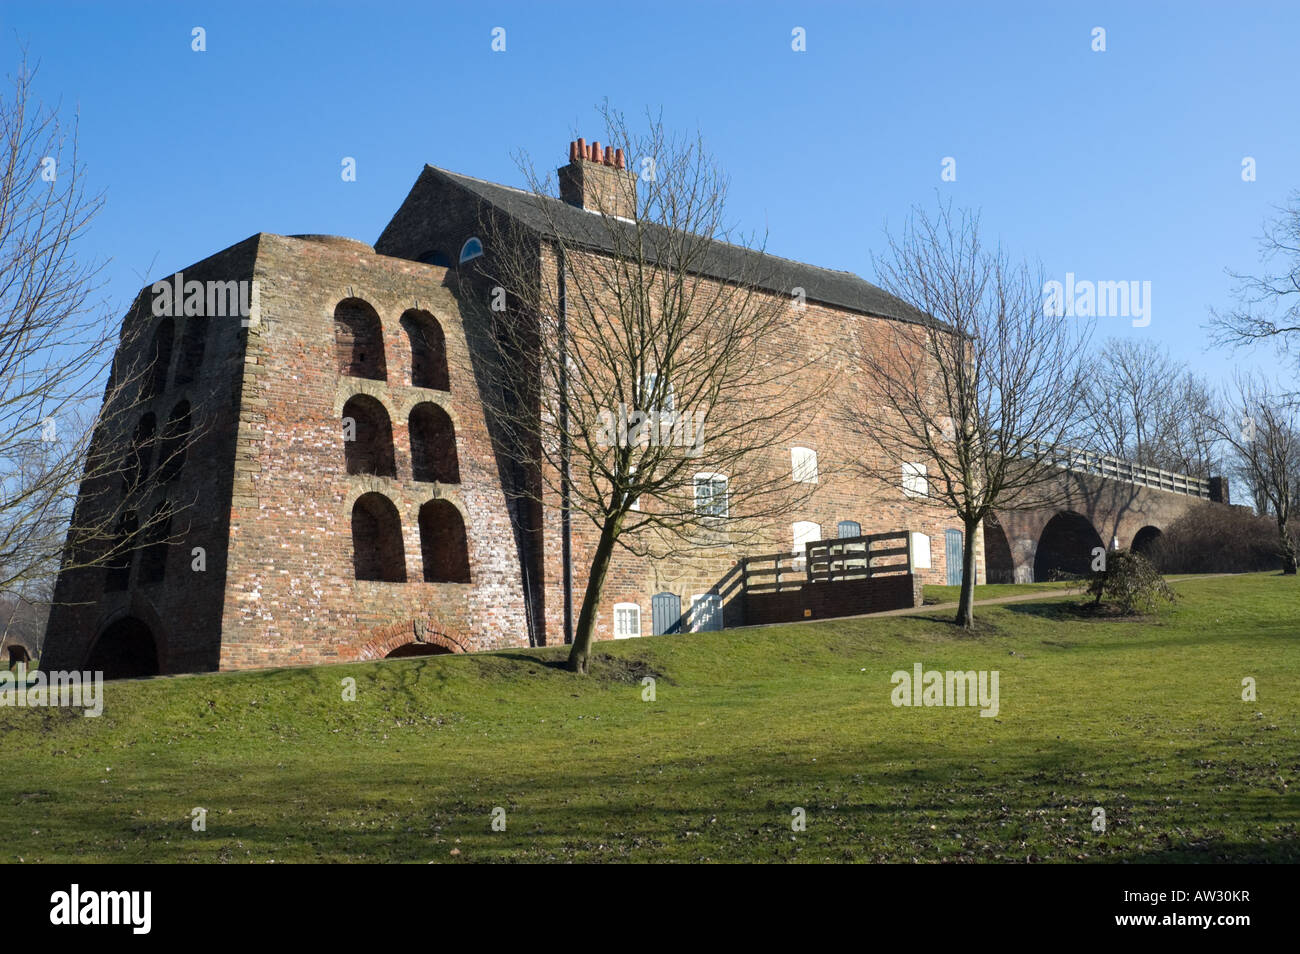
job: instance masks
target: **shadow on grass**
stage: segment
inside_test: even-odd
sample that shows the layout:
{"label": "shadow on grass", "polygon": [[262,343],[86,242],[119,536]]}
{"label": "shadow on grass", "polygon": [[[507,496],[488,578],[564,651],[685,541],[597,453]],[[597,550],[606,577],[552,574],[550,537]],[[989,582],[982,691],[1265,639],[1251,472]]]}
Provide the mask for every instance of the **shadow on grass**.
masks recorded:
{"label": "shadow on grass", "polygon": [[[21,831],[5,852],[51,860],[247,861],[326,860],[402,862],[492,860],[506,861],[685,860],[1041,861],[1220,862],[1300,861],[1295,820],[1281,818],[1281,803],[1252,789],[1249,777],[1226,787],[1209,779],[1171,806],[1166,783],[1146,780],[1152,760],[1071,741],[981,767],[964,752],[921,752],[913,745],[872,745],[812,761],[786,753],[745,749],[714,755],[655,758],[655,744],[603,758],[574,740],[573,755],[559,762],[501,769],[486,776],[468,764],[429,765],[391,752],[370,760],[337,760],[332,773],[315,764],[241,766],[239,772],[193,780],[182,763],[140,774],[135,792],[118,793],[111,804],[64,789],[41,805],[49,835],[24,846]],[[188,817],[167,810],[197,794],[210,810],[207,832],[192,834]],[[1104,836],[1091,833],[1091,808],[1105,805],[1110,828]],[[792,836],[791,807],[806,811],[808,836]],[[492,815],[504,808],[507,831],[492,831]],[[1189,761],[1183,784],[1198,775]]]}

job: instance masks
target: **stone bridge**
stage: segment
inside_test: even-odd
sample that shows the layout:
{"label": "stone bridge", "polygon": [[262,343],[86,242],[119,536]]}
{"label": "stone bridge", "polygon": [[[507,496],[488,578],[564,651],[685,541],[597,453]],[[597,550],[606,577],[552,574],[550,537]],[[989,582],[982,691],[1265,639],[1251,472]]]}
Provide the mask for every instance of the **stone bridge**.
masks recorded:
{"label": "stone bridge", "polygon": [[1046,509],[998,512],[997,521],[987,520],[984,529],[985,565],[989,583],[1046,581],[1055,570],[1081,575],[1089,572],[1094,547],[1133,549],[1140,552],[1150,546],[1171,523],[1194,507],[1229,504],[1227,482],[1222,478],[1198,479],[1084,451],[1063,450],[1059,452],[1061,477],[1057,486],[1058,506]]}

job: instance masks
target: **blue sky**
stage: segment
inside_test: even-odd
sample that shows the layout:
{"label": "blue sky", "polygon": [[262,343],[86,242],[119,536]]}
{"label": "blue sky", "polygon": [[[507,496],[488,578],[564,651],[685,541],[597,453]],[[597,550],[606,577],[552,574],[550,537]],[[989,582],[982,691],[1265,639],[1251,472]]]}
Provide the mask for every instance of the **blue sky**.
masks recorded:
{"label": "blue sky", "polygon": [[[107,206],[83,252],[109,260],[106,291],[120,312],[139,286],[260,231],[336,233],[374,241],[426,162],[500,182],[522,184],[513,156],[523,149],[544,169],[562,164],[573,136],[599,137],[593,106],[604,97],[631,115],[660,106],[670,127],[701,132],[732,178],[729,212],[744,228],[766,230],[770,252],[871,277],[886,223],[897,227],[911,205],[944,197],[982,212],[985,229],[1016,253],[1041,260],[1051,277],[1152,282],[1152,321],[1143,329],[1122,318],[1099,319],[1099,333],[1150,337],[1217,379],[1235,362],[1271,369],[1283,367],[1266,352],[1212,352],[1204,329],[1209,307],[1231,301],[1225,268],[1258,269],[1256,239],[1270,210],[1300,186],[1294,43],[1300,32],[1300,4],[1167,3],[657,3],[653,4],[263,3],[2,3],[0,48],[11,73],[22,41],[40,64],[38,92],[80,114],[80,146],[92,186],[106,191]],[[357,158],[357,182],[339,176],[343,156]],[[206,29],[207,52],[190,50],[194,26]],[[506,52],[491,51],[491,30],[506,28]],[[941,161],[956,159],[956,182],[941,182]],[[806,30],[807,52],[791,50],[793,28]],[[1242,182],[1241,162],[1256,159],[1257,181]],[[1106,29],[1106,52],[1092,51],[1092,29]]]}

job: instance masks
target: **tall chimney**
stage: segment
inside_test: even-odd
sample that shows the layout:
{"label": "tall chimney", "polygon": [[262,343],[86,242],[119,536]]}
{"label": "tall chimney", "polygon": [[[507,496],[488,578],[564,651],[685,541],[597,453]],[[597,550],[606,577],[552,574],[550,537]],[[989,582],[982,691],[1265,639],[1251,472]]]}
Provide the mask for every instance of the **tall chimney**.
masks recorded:
{"label": "tall chimney", "polygon": [[557,170],[561,197],[567,203],[587,210],[629,219],[636,218],[636,176],[626,168],[623,151],[594,141],[590,145],[581,138],[569,144],[569,164]]}

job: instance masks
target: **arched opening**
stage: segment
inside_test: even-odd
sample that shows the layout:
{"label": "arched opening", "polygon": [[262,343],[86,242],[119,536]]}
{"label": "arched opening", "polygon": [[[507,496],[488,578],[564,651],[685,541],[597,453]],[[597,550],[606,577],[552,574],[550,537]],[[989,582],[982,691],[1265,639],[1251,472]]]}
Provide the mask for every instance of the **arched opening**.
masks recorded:
{"label": "arched opening", "polygon": [[1134,536],[1130,551],[1150,557],[1162,534],[1161,530],[1154,526],[1149,525],[1140,529]]}
{"label": "arched opening", "polygon": [[191,409],[188,401],[182,401],[173,408],[161,436],[158,477],[160,482],[165,483],[175,479],[180,473],[185,462],[187,446],[191,432]]}
{"label": "arched opening", "polygon": [[1015,568],[1009,541],[996,516],[990,514],[984,520],[984,541],[986,580],[990,584],[1015,582]]}
{"label": "arched opening", "polygon": [[117,524],[109,553],[105,562],[105,591],[111,592],[128,590],[131,567],[136,535],[138,531],[138,521],[134,512],[128,512],[120,517]]}
{"label": "arched opening", "polygon": [[378,380],[386,380],[386,366],[381,322],[375,310],[366,302],[357,298],[349,298],[340,302],[336,307],[334,315],[337,371],[342,375]]}
{"label": "arched opening", "polygon": [[394,504],[382,494],[371,492],[360,496],[352,508],[352,533],[354,552],[354,571],[356,579],[393,582],[406,582],[406,571],[400,517]]}
{"label": "arched opening", "polygon": [[155,330],[150,349],[150,364],[146,377],[143,398],[148,399],[162,393],[166,387],[166,380],[171,360],[174,335],[174,321],[170,318],[164,318]]}
{"label": "arched opening", "polygon": [[141,584],[161,583],[164,579],[166,571],[166,560],[171,532],[171,518],[168,501],[162,501],[157,505],[142,535],[144,539],[141,555],[139,576]]}
{"label": "arched opening", "polygon": [[408,336],[411,354],[411,382],[412,386],[449,391],[449,382],[444,333],[436,319],[428,313],[420,310],[409,310],[401,317],[401,324]]}
{"label": "arched opening", "polygon": [[105,679],[134,678],[159,675],[160,667],[157,645],[153,633],[145,623],[135,617],[126,617],[116,621],[106,628],[96,641],[83,668],[92,671],[103,671]]}
{"label": "arched opening", "polygon": [[464,263],[483,256],[484,252],[481,240],[477,237],[471,237],[463,244],[459,257],[459,263]]}
{"label": "arched opening", "polygon": [[447,582],[470,583],[470,573],[465,526],[462,517],[456,507],[446,500],[432,500],[422,505],[419,512],[419,521],[424,581],[429,582]]}
{"label": "arched opening", "polygon": [[1044,528],[1036,550],[1034,568],[1034,581],[1045,581],[1067,576],[1082,577],[1090,574],[1095,549],[1104,546],[1100,537],[1086,517],[1074,512],[1061,512],[1052,517]]}
{"label": "arched opening", "polygon": [[181,352],[176,375],[176,384],[181,385],[189,384],[197,379],[205,352],[207,331],[207,321],[201,316],[192,316],[187,319],[182,338]]}
{"label": "arched opening", "polygon": [[150,412],[143,415],[137,425],[132,441],[131,454],[124,473],[123,486],[124,492],[130,493],[147,478],[156,431],[156,416]]}
{"label": "arched opening", "polygon": [[433,643],[412,641],[397,647],[386,654],[385,658],[391,659],[400,658],[407,658],[437,655],[452,654],[452,649]]}
{"label": "arched opening", "polygon": [[346,473],[351,475],[364,474],[389,477],[396,477],[396,471],[391,422],[386,410],[379,401],[367,395],[355,395],[346,402],[343,409],[343,433]]}
{"label": "arched opening", "polygon": [[425,402],[413,407],[408,420],[412,461],[412,476],[415,481],[459,483],[459,472],[453,424],[444,409],[433,403]]}

